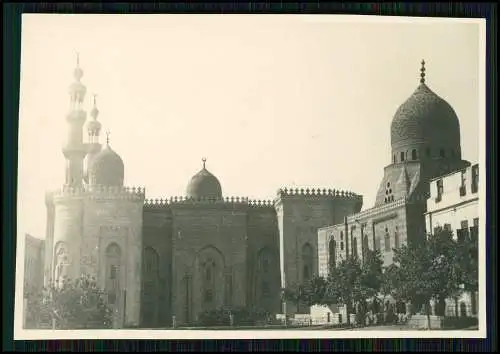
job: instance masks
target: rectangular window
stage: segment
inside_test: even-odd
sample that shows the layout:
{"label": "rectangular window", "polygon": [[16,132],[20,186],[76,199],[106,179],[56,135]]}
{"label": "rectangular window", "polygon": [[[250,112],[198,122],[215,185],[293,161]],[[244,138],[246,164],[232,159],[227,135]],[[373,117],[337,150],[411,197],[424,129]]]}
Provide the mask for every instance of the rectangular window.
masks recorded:
{"label": "rectangular window", "polygon": [[119,267],[115,265],[111,265],[110,268],[110,279],[113,280],[117,278],[118,268]]}
{"label": "rectangular window", "polygon": [[479,220],[478,218],[474,218],[473,221],[473,225],[470,229],[470,239],[473,241],[477,241],[478,239],[478,232]]}
{"label": "rectangular window", "polygon": [[437,202],[441,201],[443,193],[443,180],[441,179],[436,182],[437,192],[436,202]]}
{"label": "rectangular window", "polygon": [[459,188],[459,195],[461,196],[465,196],[466,194],[466,170],[462,170],[461,173],[461,184]]}
{"label": "rectangular window", "polygon": [[477,193],[478,189],[479,177],[479,167],[480,166],[476,165],[472,167],[472,175],[471,188],[471,192],[473,193]]}

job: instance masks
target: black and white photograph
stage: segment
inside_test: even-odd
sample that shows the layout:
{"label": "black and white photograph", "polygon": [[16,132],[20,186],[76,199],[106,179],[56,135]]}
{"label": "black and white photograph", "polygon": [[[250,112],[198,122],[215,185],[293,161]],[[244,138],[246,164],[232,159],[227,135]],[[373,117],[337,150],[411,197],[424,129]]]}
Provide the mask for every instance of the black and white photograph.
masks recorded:
{"label": "black and white photograph", "polygon": [[22,18],[17,195],[17,231],[14,339],[175,339],[295,338],[486,338],[485,185],[486,21],[474,19],[325,15],[169,15],[24,14]]}

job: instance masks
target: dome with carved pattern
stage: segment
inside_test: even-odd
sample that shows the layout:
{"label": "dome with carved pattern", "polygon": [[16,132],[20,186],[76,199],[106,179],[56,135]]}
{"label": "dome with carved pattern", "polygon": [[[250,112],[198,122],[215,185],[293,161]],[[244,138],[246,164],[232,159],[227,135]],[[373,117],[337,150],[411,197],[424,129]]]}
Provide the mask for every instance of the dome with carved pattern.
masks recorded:
{"label": "dome with carved pattern", "polygon": [[391,146],[394,153],[407,150],[412,148],[417,149],[423,147],[434,150],[445,150],[460,155],[460,130],[458,117],[450,104],[434,92],[426,85],[425,80],[424,67],[422,67],[422,76],[420,84],[410,97],[402,104],[398,107],[391,124]]}
{"label": "dome with carved pattern", "polygon": [[205,164],[205,160],[203,160],[203,168],[195,175],[191,179],[187,187],[186,193],[188,198],[199,199],[222,199],[222,192],[221,185],[218,179],[211,173],[206,169]]}

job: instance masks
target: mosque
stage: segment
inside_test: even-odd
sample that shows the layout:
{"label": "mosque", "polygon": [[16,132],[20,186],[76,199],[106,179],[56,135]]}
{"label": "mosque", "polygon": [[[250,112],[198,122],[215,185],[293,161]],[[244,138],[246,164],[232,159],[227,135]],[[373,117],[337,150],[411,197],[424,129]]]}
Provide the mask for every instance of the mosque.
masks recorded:
{"label": "mosque", "polygon": [[[391,125],[391,163],[384,168],[384,176],[379,186],[374,208],[361,211],[363,200],[361,196],[351,192],[313,188],[295,189],[280,188],[272,201],[257,201],[242,197],[225,197],[220,181],[208,169],[204,158],[201,170],[188,181],[185,195],[147,201],[145,187],[124,187],[125,163],[113,149],[108,136],[104,145],[100,141],[101,126],[95,96],[89,119],[85,110],[86,87],[82,82],[83,71],[77,61],[73,82],[70,86],[70,109],[66,117],[67,139],[62,149],[65,159],[65,183],[59,190],[46,193],[47,226],[44,250],[44,283],[59,282],[64,276],[75,278],[83,274],[93,275],[108,295],[108,301],[115,308],[117,327],[169,327],[174,316],[178,325],[194,323],[201,312],[219,307],[242,306],[263,308],[273,313],[282,313],[280,289],[292,283],[302,282],[319,273],[325,275],[329,264],[337,262],[351,252],[363,256],[365,249],[381,249],[386,264],[392,263],[392,248],[425,234],[424,214],[429,193],[429,179],[470,165],[461,158],[459,121],[452,107],[426,85],[424,64],[422,64],[420,83],[414,93],[397,110]],[[287,304],[287,313],[309,313],[309,308]]]}
{"label": "mosque", "polygon": [[67,138],[62,148],[65,159],[65,183],[60,189],[46,193],[47,226],[44,250],[44,283],[59,282],[65,277],[73,279],[85,274],[95,277],[108,296],[108,302],[114,307],[116,327],[169,327],[174,317],[178,325],[194,323],[201,312],[220,307],[242,306],[262,308],[274,313],[281,312],[280,290],[285,271],[288,281],[304,281],[318,272],[317,232],[319,228],[340,223],[348,215],[359,212],[362,206],[362,197],[351,192],[313,188],[280,190],[273,200],[257,201],[242,197],[224,196],[220,181],[207,168],[205,158],[201,170],[188,181],[185,195],[157,200],[145,200],[145,188],[124,186],[125,163],[112,147],[108,136],[104,145],[100,141],[101,126],[95,96],[89,119],[85,110],[86,87],[82,82],[83,73],[78,59],[73,82],[69,87],[70,109],[65,118],[67,125]]}

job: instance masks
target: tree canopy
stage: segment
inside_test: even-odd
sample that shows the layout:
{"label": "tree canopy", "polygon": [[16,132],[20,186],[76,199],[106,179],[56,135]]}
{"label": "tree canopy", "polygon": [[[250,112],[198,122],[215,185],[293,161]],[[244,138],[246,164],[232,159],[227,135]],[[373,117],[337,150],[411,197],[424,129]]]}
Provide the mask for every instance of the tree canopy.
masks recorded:
{"label": "tree canopy", "polygon": [[78,279],[74,280],[65,279],[60,286],[54,286],[52,285],[41,292],[36,292],[28,294],[28,318],[31,325],[37,327],[44,324],[49,325],[55,318],[56,328],[61,329],[76,329],[89,328],[93,329],[108,328],[112,327],[112,311],[106,301],[106,296],[104,292],[98,288],[96,281],[88,276],[83,276]]}

